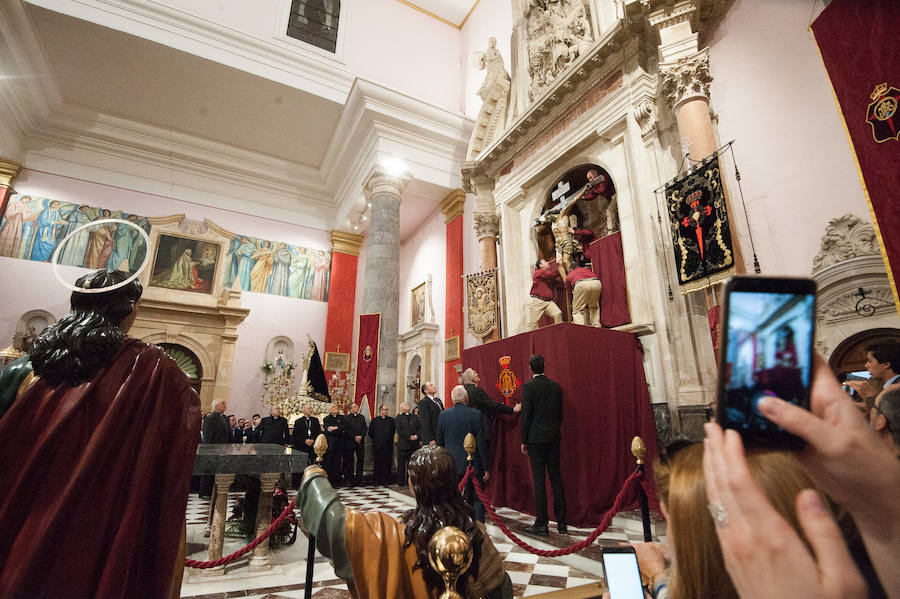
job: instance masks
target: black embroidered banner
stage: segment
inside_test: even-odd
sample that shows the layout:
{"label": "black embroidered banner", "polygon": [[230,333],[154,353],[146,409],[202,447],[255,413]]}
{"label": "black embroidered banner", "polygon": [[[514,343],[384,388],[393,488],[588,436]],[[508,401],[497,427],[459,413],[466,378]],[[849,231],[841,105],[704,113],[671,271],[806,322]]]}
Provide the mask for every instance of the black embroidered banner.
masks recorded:
{"label": "black embroidered banner", "polygon": [[718,155],[695,167],[693,171],[678,178],[666,186],[666,201],[674,247],[675,262],[678,279],[683,294],[710,286],[732,275],[734,270],[733,250],[725,198],[721,181]]}

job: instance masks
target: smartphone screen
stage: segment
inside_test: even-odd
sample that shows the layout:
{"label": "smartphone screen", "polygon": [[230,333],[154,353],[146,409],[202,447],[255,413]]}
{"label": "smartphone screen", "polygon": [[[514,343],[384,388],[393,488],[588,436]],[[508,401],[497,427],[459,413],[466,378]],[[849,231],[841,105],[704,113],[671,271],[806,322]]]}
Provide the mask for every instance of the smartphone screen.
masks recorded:
{"label": "smartphone screen", "polygon": [[723,318],[723,337],[721,341],[724,355],[720,362],[720,388],[717,418],[723,427],[737,429],[745,439],[796,444],[799,440],[765,418],[758,409],[758,401],[765,396],[774,396],[808,409],[812,368],[815,307],[815,283],[806,279],[780,279],[739,277],[726,284]]}
{"label": "smartphone screen", "polygon": [[635,553],[631,550],[619,551],[603,549],[602,558],[606,580],[611,599],[644,599],[639,569]]}

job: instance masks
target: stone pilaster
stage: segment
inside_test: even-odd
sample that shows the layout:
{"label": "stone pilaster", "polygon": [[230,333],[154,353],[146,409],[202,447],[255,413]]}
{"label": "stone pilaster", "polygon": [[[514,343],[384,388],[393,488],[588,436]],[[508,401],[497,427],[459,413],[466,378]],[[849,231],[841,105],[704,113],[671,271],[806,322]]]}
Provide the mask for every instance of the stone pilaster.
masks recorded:
{"label": "stone pilaster", "polygon": [[481,257],[481,270],[497,267],[497,256],[496,243],[499,232],[499,217],[497,216],[494,195],[495,180],[480,174],[472,180],[476,195],[476,206],[473,216],[476,235],[479,242]]}
{"label": "stone pilaster", "polygon": [[[272,500],[275,483],[280,479],[280,473],[264,473],[259,475],[261,487],[257,511],[256,528],[255,538],[267,531],[271,523]],[[269,539],[267,538],[254,548],[248,567],[251,572],[264,571],[271,569],[269,554]]]}
{"label": "stone pilaster", "polygon": [[376,405],[383,403],[394,405],[396,398],[399,321],[399,209],[402,191],[411,178],[408,174],[394,175],[376,167],[365,184],[366,197],[371,204],[363,292],[362,313],[381,313],[381,319],[378,364]]}

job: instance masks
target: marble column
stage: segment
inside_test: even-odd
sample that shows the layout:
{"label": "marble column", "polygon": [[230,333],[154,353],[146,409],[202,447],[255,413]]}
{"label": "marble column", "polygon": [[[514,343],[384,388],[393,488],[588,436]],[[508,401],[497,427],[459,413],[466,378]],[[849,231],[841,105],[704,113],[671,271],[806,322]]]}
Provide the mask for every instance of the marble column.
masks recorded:
{"label": "marble column", "polygon": [[[439,206],[445,218],[446,228],[445,257],[445,310],[444,339],[459,337],[459,349],[461,354],[465,340],[463,307],[465,300],[465,285],[462,277],[464,268],[463,213],[466,196],[462,189],[456,189],[446,196]],[[443,396],[445,402],[450,401],[450,392],[457,383],[458,378],[455,366],[461,363],[461,359],[447,361],[445,355]]]}
{"label": "marble column", "polygon": [[[208,561],[219,560],[222,556],[224,541],[225,523],[227,519],[227,508],[229,488],[235,478],[235,474],[215,474],[215,495],[210,532],[210,538],[208,550]],[[224,574],[224,566],[205,569],[204,574],[210,576],[220,576]]]}
{"label": "marble column", "polygon": [[377,313],[381,315],[377,378],[377,396],[375,404],[395,404],[397,396],[397,374],[399,319],[399,210],[402,192],[411,176],[390,174],[376,166],[365,184],[366,199],[371,203],[363,289],[362,314]]}
{"label": "marble column", "polygon": [[[473,215],[475,232],[480,246],[481,270],[497,268],[497,240],[499,232],[499,218],[496,212],[496,207],[493,192],[495,185],[495,181],[487,176],[481,175],[474,178],[472,182],[476,192],[476,207]],[[499,319],[497,325],[487,336],[481,338],[484,343],[500,339],[500,324]]]}
{"label": "marble column", "polygon": [[[255,538],[264,533],[270,525],[272,520],[272,499],[274,487],[281,475],[277,473],[262,473],[260,477],[261,488],[257,511]],[[254,548],[249,564],[249,570],[253,572],[264,571],[271,569],[269,554],[269,539],[267,538]]]}

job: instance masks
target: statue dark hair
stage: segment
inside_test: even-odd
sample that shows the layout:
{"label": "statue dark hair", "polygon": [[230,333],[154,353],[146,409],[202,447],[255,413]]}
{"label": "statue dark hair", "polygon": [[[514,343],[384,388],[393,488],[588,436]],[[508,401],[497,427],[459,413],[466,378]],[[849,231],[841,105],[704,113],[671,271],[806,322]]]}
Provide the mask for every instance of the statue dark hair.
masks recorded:
{"label": "statue dark hair", "polygon": [[[108,292],[94,293],[73,292],[70,299],[71,311],[45,330],[38,338],[30,355],[35,374],[55,387],[65,383],[75,386],[91,379],[96,372],[110,361],[126,342],[127,336],[119,327],[120,323],[133,312],[142,294],[142,285],[139,280],[135,279],[128,284]],[[112,286],[127,279],[131,275],[117,270],[99,270],[78,278],[75,286],[87,289],[94,289]]]}
{"label": "statue dark hair", "polygon": [[476,578],[479,568],[483,538],[483,534],[476,524],[471,507],[465,503],[458,489],[458,477],[456,465],[450,452],[439,446],[425,445],[412,454],[407,467],[409,478],[416,500],[416,507],[405,514],[402,519],[405,523],[405,547],[415,544],[417,559],[414,570],[420,568],[430,596],[437,596],[443,588],[442,577],[431,568],[427,552],[428,543],[436,532],[446,526],[454,526],[460,529],[469,539],[473,554],[471,565],[458,580],[457,589],[462,596],[467,596],[466,592],[470,577]]}

